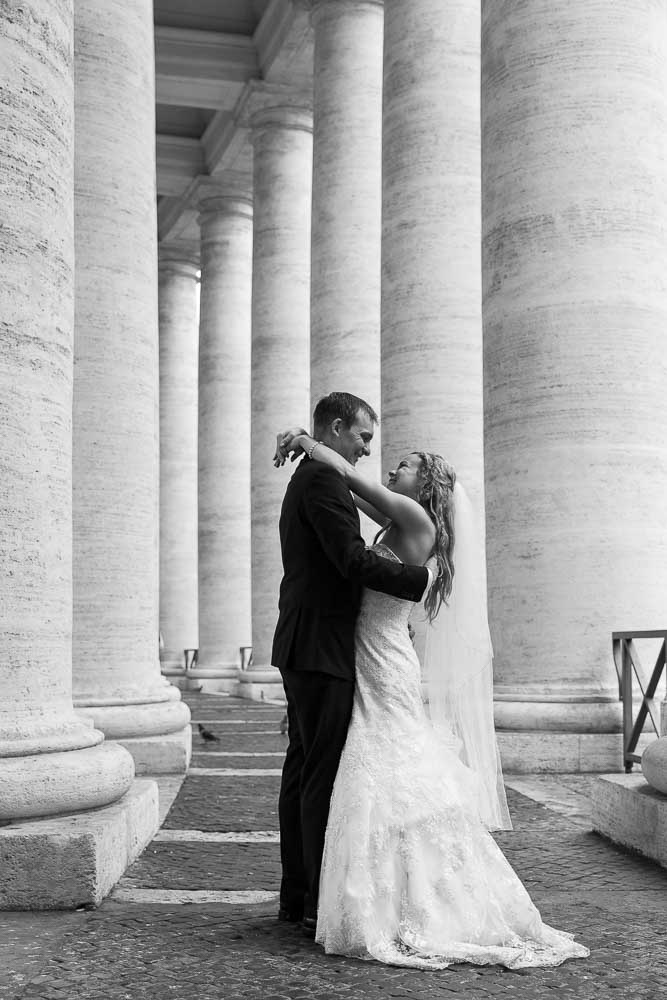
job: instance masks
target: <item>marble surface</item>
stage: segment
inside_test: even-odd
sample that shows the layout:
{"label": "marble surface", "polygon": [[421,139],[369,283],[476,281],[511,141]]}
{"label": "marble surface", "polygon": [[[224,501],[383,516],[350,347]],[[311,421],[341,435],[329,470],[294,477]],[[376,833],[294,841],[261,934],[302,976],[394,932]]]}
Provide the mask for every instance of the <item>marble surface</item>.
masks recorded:
{"label": "marble surface", "polygon": [[[254,234],[252,320],[251,513],[252,608],[253,671],[262,673],[270,684],[279,685],[278,671],[270,667],[271,644],[277,617],[277,599],[282,571],[278,531],[280,508],[292,465],[276,471],[271,460],[275,447],[275,435],[286,426],[310,426],[309,358],[310,302],[310,229],[312,173],[312,113],[296,99],[291,105],[284,96],[281,102],[258,113],[253,120],[254,165]],[[255,673],[258,682],[264,678]]]}
{"label": "marble surface", "polygon": [[184,667],[184,650],[199,647],[198,608],[198,507],[197,484],[198,465],[199,333],[199,246],[160,246],[159,265],[159,323],[160,501],[160,630],[164,643],[160,656],[161,662],[172,667]]}
{"label": "marble surface", "polygon": [[200,318],[198,487],[199,503],[199,669],[213,671],[225,678],[235,678],[240,666],[239,647],[251,645],[250,496],[251,447],[250,442],[251,333],[253,214],[251,193],[248,186],[244,194],[231,190],[221,181],[217,195],[212,191],[200,199],[202,285]]}
{"label": "marble surface", "polygon": [[461,0],[385,0],[382,198],[382,401],[383,465],[386,471],[407,452],[418,450],[438,452],[451,462],[476,507],[483,533],[482,313],[480,256],[481,210],[479,78],[480,66],[480,5]]}
{"label": "marble surface", "polygon": [[584,733],[589,704],[616,698],[617,684],[611,654],[612,630],[654,628],[663,622],[667,572],[664,485],[667,474],[667,416],[662,401],[667,364],[663,348],[667,308],[667,176],[664,169],[667,116],[667,10],[655,3],[573,4],[562,0],[517,5],[510,0],[485,0],[482,6],[482,163],[486,498],[490,624],[495,652],[496,683],[546,714],[550,703],[560,701],[568,713],[578,704]]}
{"label": "marble surface", "polygon": [[[380,322],[383,10],[378,0],[322,0],[314,5],[312,261],[311,280],[311,407],[331,391],[348,391],[366,400],[379,412],[381,402]],[[375,430],[371,455],[363,460],[364,474],[373,479],[381,480],[381,428]]]}
{"label": "marble surface", "polygon": [[54,0],[37,3],[8,3],[2,13],[3,58],[0,67],[5,133],[0,154],[0,185],[3,191],[3,222],[0,231],[3,278],[0,290],[2,324],[0,376],[0,435],[2,454],[2,488],[0,492],[0,547],[4,576],[0,609],[0,641],[5,692],[0,705],[0,814],[4,820],[106,804],[122,796],[133,779],[132,761],[122,749],[102,746],[103,734],[74,713],[72,703],[72,355],[74,308],[74,242],[71,189],[74,150],[72,21],[71,6]]}

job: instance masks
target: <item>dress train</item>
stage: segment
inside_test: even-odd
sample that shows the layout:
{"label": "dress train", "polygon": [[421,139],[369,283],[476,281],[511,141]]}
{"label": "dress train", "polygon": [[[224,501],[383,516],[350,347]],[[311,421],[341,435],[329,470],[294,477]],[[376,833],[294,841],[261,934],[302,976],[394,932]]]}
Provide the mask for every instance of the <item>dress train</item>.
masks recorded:
{"label": "dress train", "polygon": [[[455,736],[444,737],[432,727],[422,701],[420,664],[408,636],[407,621],[413,604],[373,591],[365,592],[357,625],[356,648],[357,679],[353,713],[332,796],[321,875],[317,935],[326,952],[423,969],[443,969],[453,963],[501,964],[509,968],[559,965],[568,958],[585,958],[590,952],[570,934],[545,925],[522,883],[479,818],[476,806],[475,775],[459,761]],[[375,549],[388,558],[397,558],[381,543]]]}

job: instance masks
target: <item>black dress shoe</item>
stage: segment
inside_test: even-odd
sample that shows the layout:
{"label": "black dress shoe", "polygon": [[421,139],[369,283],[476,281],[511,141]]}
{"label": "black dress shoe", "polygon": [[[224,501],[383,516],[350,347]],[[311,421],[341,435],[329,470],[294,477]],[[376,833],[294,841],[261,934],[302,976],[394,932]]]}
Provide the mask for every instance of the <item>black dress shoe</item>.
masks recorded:
{"label": "black dress shoe", "polygon": [[302,926],[303,936],[314,939],[316,935],[316,930],[317,922],[315,917],[308,916],[304,916],[302,920]]}
{"label": "black dress shoe", "polygon": [[284,906],[280,906],[278,913],[278,920],[282,922],[298,923],[303,920],[303,910],[298,908],[292,908]]}

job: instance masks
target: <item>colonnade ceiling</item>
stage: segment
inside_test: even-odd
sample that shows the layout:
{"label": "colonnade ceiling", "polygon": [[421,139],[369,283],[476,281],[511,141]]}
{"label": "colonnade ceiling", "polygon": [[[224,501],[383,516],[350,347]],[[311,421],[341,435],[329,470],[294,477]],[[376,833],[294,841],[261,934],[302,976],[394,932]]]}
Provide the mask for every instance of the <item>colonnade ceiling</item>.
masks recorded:
{"label": "colonnade ceiling", "polygon": [[156,125],[158,221],[160,240],[198,240],[196,196],[203,178],[221,179],[228,171],[251,174],[252,155],[248,132],[239,112],[252,81],[264,81],[303,90],[312,86],[313,43],[307,4],[300,0],[154,0],[156,75]]}

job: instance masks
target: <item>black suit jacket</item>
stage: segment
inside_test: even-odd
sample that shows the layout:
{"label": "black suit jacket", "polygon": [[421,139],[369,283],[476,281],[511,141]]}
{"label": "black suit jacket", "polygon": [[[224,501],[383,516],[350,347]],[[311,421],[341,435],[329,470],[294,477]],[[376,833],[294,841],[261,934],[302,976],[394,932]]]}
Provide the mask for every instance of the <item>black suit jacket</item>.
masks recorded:
{"label": "black suit jacket", "polygon": [[354,680],[354,632],[363,586],[411,601],[419,601],[427,587],[428,571],[424,568],[391,561],[368,550],[359,530],[359,516],[350,492],[340,474],[325,464],[304,458],[296,469],[285,494],[279,524],[284,574],[280,587],[279,616],[273,642],[272,663],[282,670],[317,671]]}

